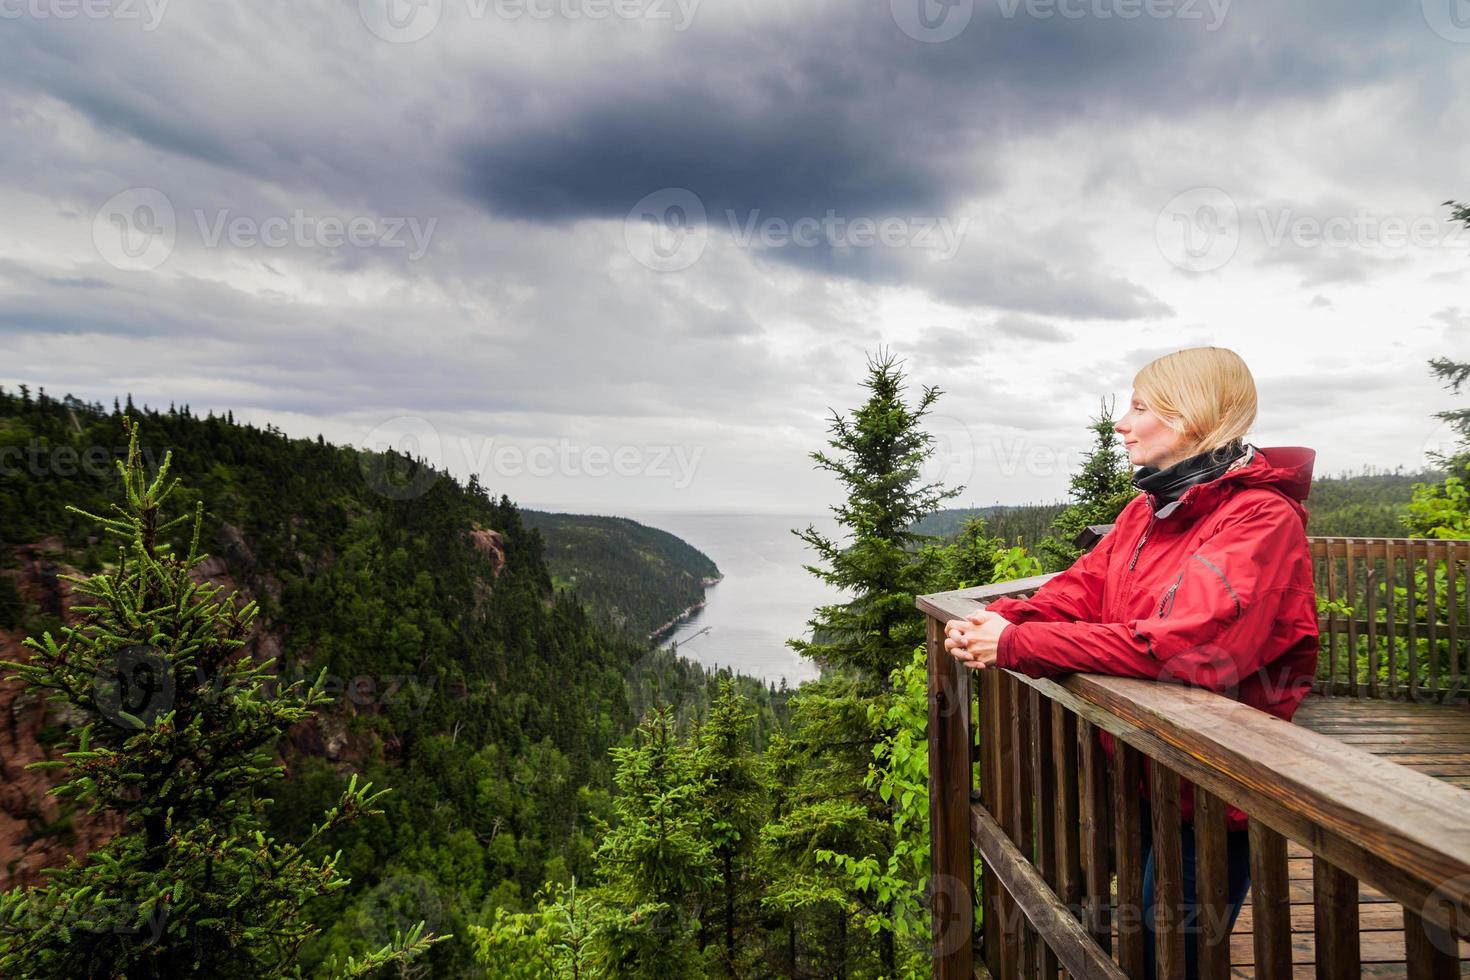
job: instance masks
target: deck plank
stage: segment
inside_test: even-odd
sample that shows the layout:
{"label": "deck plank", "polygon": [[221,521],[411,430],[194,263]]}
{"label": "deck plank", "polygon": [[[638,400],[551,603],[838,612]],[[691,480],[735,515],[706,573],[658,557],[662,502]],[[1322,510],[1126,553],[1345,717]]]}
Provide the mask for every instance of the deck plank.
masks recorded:
{"label": "deck plank", "polygon": [[[1309,696],[1298,711],[1293,722],[1462,788],[1470,789],[1470,706],[1430,704],[1360,698]],[[1402,908],[1369,886],[1360,886],[1359,921],[1362,955],[1362,976],[1387,979],[1409,976],[1405,962]],[[1291,896],[1292,968],[1293,977],[1312,977],[1315,973],[1315,938],[1313,926],[1311,856],[1306,847],[1292,843],[1288,848],[1288,868]],[[1252,930],[1255,918],[1248,898],[1236,922],[1231,939],[1232,977],[1254,978]],[[1461,976],[1470,976],[1470,942],[1460,942]]]}
{"label": "deck plank", "polygon": [[[1422,704],[1341,696],[1330,697],[1311,696],[1303,703],[1293,722],[1470,791],[1470,706]],[[1402,908],[1372,887],[1360,884],[1358,917],[1362,956],[1361,976],[1382,980],[1407,979]],[[1293,978],[1315,978],[1315,942],[1313,911],[1313,877],[1311,851],[1298,843],[1288,842],[1288,876]],[[1253,910],[1248,896],[1236,921],[1230,939],[1232,978],[1254,980]],[[1470,977],[1470,941],[1461,941],[1461,976]]]}

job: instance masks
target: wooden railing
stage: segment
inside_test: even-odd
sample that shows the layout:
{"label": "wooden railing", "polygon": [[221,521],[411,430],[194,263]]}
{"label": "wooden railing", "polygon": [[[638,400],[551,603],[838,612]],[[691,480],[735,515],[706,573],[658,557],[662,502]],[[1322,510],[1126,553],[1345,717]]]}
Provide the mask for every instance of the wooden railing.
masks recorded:
{"label": "wooden railing", "polygon": [[1470,634],[1470,540],[1343,537],[1310,538],[1318,596],[1349,606],[1350,614],[1330,609],[1318,622],[1324,645],[1318,687],[1321,693],[1409,699],[1464,700],[1467,683],[1467,648]]}
{"label": "wooden railing", "polygon": [[[1358,882],[1367,883],[1403,907],[1406,957],[1410,977],[1459,977],[1456,937],[1470,937],[1470,797],[1465,791],[1200,688],[1087,674],[1040,680],[1001,670],[972,671],[959,665],[943,648],[943,625],[1003,595],[1029,595],[1049,576],[916,598],[928,621],[934,977],[944,980],[974,975],[973,941],[979,938],[985,966],[994,977],[1135,977],[1143,977],[1141,785],[1146,759],[1152,804],[1159,978],[1183,976],[1184,925],[1181,912],[1180,778],[1195,788],[1200,977],[1230,976],[1226,879],[1226,804],[1248,812],[1255,971],[1258,978],[1292,977],[1286,840],[1294,841],[1312,852],[1317,977],[1359,976]],[[1322,561],[1354,560],[1343,539],[1320,539],[1312,547]],[[1109,762],[1096,737],[1100,729],[1116,738],[1116,756]],[[982,861],[978,936],[972,861]],[[1375,616],[1365,608],[1346,621],[1368,630]]]}

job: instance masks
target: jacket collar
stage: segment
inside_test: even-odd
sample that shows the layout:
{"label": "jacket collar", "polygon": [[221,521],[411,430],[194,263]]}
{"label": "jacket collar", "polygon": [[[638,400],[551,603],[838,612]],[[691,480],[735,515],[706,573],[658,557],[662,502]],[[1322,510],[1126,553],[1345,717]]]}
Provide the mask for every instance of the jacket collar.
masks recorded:
{"label": "jacket collar", "polygon": [[[1165,499],[1151,490],[1153,474],[1168,474],[1175,467],[1168,467],[1161,471],[1150,467],[1141,468],[1134,478],[1134,485],[1145,493],[1156,517],[1164,518],[1181,510],[1188,512],[1204,512],[1214,508],[1232,490],[1238,487],[1270,487],[1286,497],[1305,524],[1307,513],[1303,502],[1309,496],[1316,452],[1308,447],[1259,447],[1246,443],[1242,453],[1212,477],[1199,462],[1185,469],[1200,468],[1196,478],[1189,481],[1174,500]],[[1186,460],[1174,465],[1180,466],[1190,461]]]}
{"label": "jacket collar", "polygon": [[1190,488],[1214,481],[1229,471],[1249,464],[1254,454],[1254,448],[1237,439],[1225,446],[1195,454],[1162,469],[1151,466],[1142,466],[1133,476],[1132,485],[1148,494],[1155,513],[1159,516],[1168,516]]}

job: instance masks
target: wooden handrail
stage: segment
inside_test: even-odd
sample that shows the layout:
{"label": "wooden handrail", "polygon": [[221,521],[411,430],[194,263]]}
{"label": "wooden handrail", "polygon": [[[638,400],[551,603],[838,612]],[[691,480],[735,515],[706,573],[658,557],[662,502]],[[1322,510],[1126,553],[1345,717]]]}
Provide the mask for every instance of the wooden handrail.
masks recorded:
{"label": "wooden handrail", "polygon": [[[1257,894],[1258,975],[1270,977],[1274,966],[1290,971],[1290,929],[1284,925],[1285,840],[1294,840],[1317,856],[1319,935],[1352,937],[1321,962],[1356,965],[1356,904],[1348,927],[1345,898],[1362,880],[1405,907],[1410,957],[1442,967],[1454,957],[1438,947],[1470,935],[1470,798],[1465,791],[1209,691],[1182,685],[1089,674],[1037,680],[1009,671],[970,672],[944,652],[942,626],[1002,596],[1029,594],[1052,576],[1043,576],[915,598],[929,618],[931,826],[935,875],[974,894],[970,871],[972,841],[986,860],[984,887],[986,961],[991,973],[1004,978],[1062,964],[1075,974],[1113,976],[1093,910],[1108,869],[1099,870],[1099,824],[1107,818],[1093,772],[1063,772],[1063,765],[1077,766],[1077,750],[1061,733],[1077,733],[1087,769],[1092,729],[1107,731],[1119,741],[1120,762],[1147,757],[1165,814],[1155,811],[1155,827],[1167,832],[1179,810],[1168,777],[1175,774],[1196,786],[1197,808],[1224,839],[1223,803],[1250,814],[1254,859],[1264,862],[1252,878]],[[935,919],[935,978],[971,976],[970,944],[955,942],[954,930],[970,917],[951,907],[943,924]],[[1164,930],[1159,941],[1160,977],[1182,970],[1181,935]],[[1077,827],[1056,827],[1042,788],[1055,785],[1060,771],[1065,819],[1092,827],[1079,841]],[[1085,852],[1086,894],[1078,897],[1078,870],[1058,871],[1053,843]],[[1118,894],[1139,887],[1136,859],[1119,853]],[[1212,976],[1223,955],[1224,932],[1200,950],[1202,972]],[[969,727],[972,678],[983,687],[979,709],[980,746],[976,747]],[[1136,938],[1118,949],[1125,976],[1138,969]],[[981,791],[972,795],[972,755],[981,761]],[[1076,913],[1076,928],[1055,920],[1058,905]],[[1119,847],[1128,847],[1127,820],[1115,820]],[[1213,852],[1211,874],[1224,874],[1220,850]],[[1166,860],[1161,885],[1178,887]],[[1016,867],[1018,853],[1036,865],[1023,872]],[[1210,841],[1202,830],[1201,875]],[[1080,777],[1084,815],[1076,814]],[[1129,802],[1115,780],[1116,802]],[[1089,949],[1060,948],[1084,941]]]}

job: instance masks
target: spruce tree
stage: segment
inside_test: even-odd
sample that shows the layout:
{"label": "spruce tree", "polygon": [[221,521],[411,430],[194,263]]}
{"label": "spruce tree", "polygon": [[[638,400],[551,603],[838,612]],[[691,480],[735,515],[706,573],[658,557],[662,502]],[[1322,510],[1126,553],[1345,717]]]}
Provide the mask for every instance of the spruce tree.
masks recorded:
{"label": "spruce tree", "polygon": [[750,746],[753,712],[728,675],[720,678],[719,694],[710,707],[709,716],[698,732],[694,771],[705,836],[712,847],[717,876],[703,904],[709,913],[702,919],[706,939],[717,925],[724,975],[734,977],[748,976],[752,966],[744,952],[751,948],[737,941],[745,937],[753,903],[751,866],[759,829],[767,812],[766,793],[757,770],[757,759]]}
{"label": "spruce tree", "polygon": [[1070,478],[1072,504],[1054,520],[1051,534],[1037,545],[1046,571],[1059,571],[1070,567],[1083,553],[1072,542],[1082,530],[1091,525],[1112,523],[1137,491],[1132,485],[1132,468],[1125,453],[1120,447],[1114,427],[1113,406],[1103,402],[1098,416],[1088,425],[1095,437],[1095,446],[1086,456],[1080,469]]}
{"label": "spruce tree", "polygon": [[[168,477],[170,454],[150,481],[139,452],[137,427],[125,416],[126,459],[119,462],[124,500],[106,517],[75,510],[121,541],[113,570],[87,578],[67,577],[88,604],[75,607],[81,623],[25,641],[29,661],[4,664],[30,687],[79,712],[84,721],[70,732],[62,757],[33,765],[65,774],[53,794],[80,807],[121,817],[122,831],[83,860],[49,870],[45,884],[0,894],[0,975],[32,977],[297,977],[296,953],[319,928],[306,913],[311,900],[347,886],[333,855],[317,862],[307,855],[332,828],[374,813],[382,793],[353,780],[337,804],[301,843],[280,842],[262,832],[267,783],[284,775],[273,754],[282,734],[328,701],[321,682],[277,684],[274,662],[257,663],[243,651],[258,609],[189,574],[206,557],[198,551],[204,506],[167,519],[162,508],[178,485]],[[338,976],[367,976],[394,962],[405,963],[438,939],[423,935],[419,926],[363,958],[331,966]],[[177,552],[170,535],[188,531],[187,549]]]}
{"label": "spruce tree", "polygon": [[[1459,435],[1459,444],[1449,453],[1429,452],[1429,457],[1444,471],[1444,478],[1436,482],[1416,482],[1413,486],[1413,499],[1401,520],[1413,537],[1450,538],[1470,538],[1470,407],[1437,412],[1434,417],[1449,423]],[[1439,357],[1429,360],[1431,371],[1447,389],[1458,395],[1470,376],[1470,363]]]}
{"label": "spruce tree", "polygon": [[897,842],[893,801],[875,791],[881,780],[870,779],[875,747],[893,739],[890,710],[892,675],[925,641],[925,616],[915,607],[914,596],[927,591],[943,575],[947,557],[933,537],[913,531],[915,524],[965,488],[922,482],[921,467],[933,452],[933,438],[921,424],[942,391],[926,385],[912,407],[905,400],[904,375],[892,354],[882,351],[868,359],[867,400],[849,419],[833,412],[830,443],[835,455],[815,450],[810,456],[846,485],[846,502],[831,508],[850,539],[844,547],[811,527],[795,532],[817,552],[825,567],[804,566],[824,581],[853,595],[849,601],[820,607],[811,621],[813,640],[788,640],[788,645],[822,665],[825,686],[806,695],[810,731],[797,738],[808,774],[788,816],[768,837],[778,850],[800,840],[825,853],[825,863],[840,873],[833,879],[828,868],[813,869],[807,880],[778,885],[771,900],[783,904],[817,902],[830,905],[834,886],[844,894],[837,916],[840,969],[846,969],[846,951],[863,949],[848,933],[854,923],[877,933],[881,975],[893,977],[898,968],[894,895],[874,871],[890,865]]}
{"label": "spruce tree", "polygon": [[924,591],[936,573],[940,556],[936,550],[922,547],[934,538],[911,530],[914,524],[965,488],[945,489],[938,483],[921,484],[920,468],[933,451],[933,437],[920,426],[942,390],[925,386],[915,406],[904,403],[904,375],[891,354],[882,352],[868,358],[867,401],[848,418],[833,412],[830,443],[835,455],[816,450],[810,454],[820,467],[835,473],[846,488],[846,501],[831,508],[851,540],[844,546],[811,527],[794,532],[815,550],[825,566],[803,566],[825,582],[853,594],[851,601],[821,607],[809,624],[813,629],[813,640],[791,639],[786,643],[824,668],[856,670],[861,686],[872,692],[887,686],[892,671],[907,661],[908,652],[924,640],[924,617],[914,605],[914,596]]}
{"label": "spruce tree", "polygon": [[620,792],[614,802],[616,825],[602,827],[603,839],[595,855],[603,880],[598,892],[608,909],[597,930],[601,951],[596,960],[602,976],[646,980],[676,980],[707,975],[707,959],[697,945],[703,911],[698,902],[715,878],[714,854],[697,800],[707,791],[694,769],[691,753],[678,743],[672,706],[664,705],[649,711],[637,729],[634,746],[612,749],[617,765],[615,782]]}

